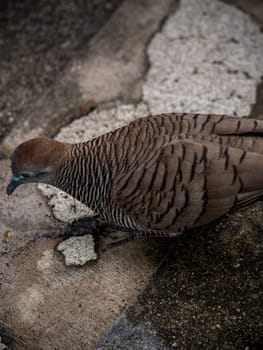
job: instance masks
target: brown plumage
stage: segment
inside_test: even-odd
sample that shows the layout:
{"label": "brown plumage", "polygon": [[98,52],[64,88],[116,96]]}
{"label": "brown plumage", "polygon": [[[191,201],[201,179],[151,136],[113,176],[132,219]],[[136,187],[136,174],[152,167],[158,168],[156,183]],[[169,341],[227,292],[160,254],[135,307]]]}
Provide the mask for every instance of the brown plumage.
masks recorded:
{"label": "brown plumage", "polygon": [[187,229],[206,224],[222,216],[232,209],[247,205],[263,195],[263,121],[250,119],[215,115],[167,114],[137,119],[128,125],[84,143],[74,144],[66,144],[46,138],[38,138],[30,140],[18,146],[12,157],[13,180],[7,189],[10,194],[18,184],[29,182],[43,182],[51,184],[67,192],[87,205],[100,215],[102,220],[134,234],[156,235],[161,234],[177,235]]}

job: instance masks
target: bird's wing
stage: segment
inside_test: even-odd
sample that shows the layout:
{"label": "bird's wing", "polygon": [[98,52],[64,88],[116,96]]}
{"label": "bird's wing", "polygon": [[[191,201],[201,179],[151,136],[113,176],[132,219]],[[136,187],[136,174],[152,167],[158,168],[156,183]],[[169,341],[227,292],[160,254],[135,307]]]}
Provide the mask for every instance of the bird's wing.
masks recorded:
{"label": "bird's wing", "polygon": [[219,135],[252,135],[254,136],[263,134],[263,121],[249,118],[240,118],[232,116],[227,116],[223,115],[219,116],[215,115],[210,115],[212,116],[207,116],[207,119],[203,118],[204,119],[203,124],[204,129],[209,126],[211,127],[213,133]]}
{"label": "bird's wing", "polygon": [[248,152],[211,142],[190,140],[186,139],[173,141],[154,151],[150,158],[139,164],[135,164],[129,171],[120,172],[114,180],[112,196],[114,204],[120,207],[130,217],[143,226],[155,230],[165,230],[177,233],[186,229],[206,224],[225,214],[240,201],[255,198],[263,193],[263,155]]}

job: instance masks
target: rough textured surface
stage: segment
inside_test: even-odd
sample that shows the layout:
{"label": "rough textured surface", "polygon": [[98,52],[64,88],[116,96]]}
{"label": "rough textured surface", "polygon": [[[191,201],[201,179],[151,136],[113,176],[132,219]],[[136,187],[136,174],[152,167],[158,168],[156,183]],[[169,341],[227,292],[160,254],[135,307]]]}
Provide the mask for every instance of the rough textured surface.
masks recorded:
{"label": "rough textured surface", "polygon": [[[145,48],[151,38],[152,33],[156,32],[165,15],[173,12],[178,2],[177,0],[164,0],[160,1],[144,0],[134,0],[132,1],[125,1],[123,5],[116,11],[112,19],[94,39],[90,44],[92,55],[87,56],[84,60],[80,59],[76,59],[71,68],[71,71],[77,79],[81,91],[86,98],[94,94],[97,101],[107,101],[119,98],[126,100],[136,99],[140,98],[141,92],[141,79],[146,70],[145,59]],[[133,13],[135,16],[126,16]],[[156,21],[157,16],[161,21]]]}
{"label": "rough textured surface", "polygon": [[263,2],[260,0],[222,0],[225,2],[235,6],[251,16],[257,23],[260,27],[262,31],[263,28]]}
{"label": "rough textured surface", "polygon": [[187,235],[183,235],[176,240],[170,240],[163,253],[167,254],[167,248],[170,253],[152,280],[148,287],[140,297],[137,304],[129,310],[129,320],[135,324],[143,322],[150,329],[157,330],[157,334],[162,341],[169,349],[173,349],[173,343],[177,349],[185,349],[189,347],[193,349],[225,349],[229,350],[244,349],[250,349],[257,350],[262,348],[263,325],[262,320],[263,298],[263,288],[262,271],[263,267],[262,254],[263,248],[262,239],[263,227],[262,218],[263,202],[259,202],[247,210],[243,210],[201,230],[191,232]]}
{"label": "rough textured surface", "polygon": [[107,105],[103,107],[99,108],[92,112],[87,116],[72,122],[69,126],[61,128],[61,130],[56,137],[56,139],[66,142],[80,142],[88,140],[108,132],[112,130],[120,127],[126,124],[139,117],[145,116],[149,114],[149,111],[147,107],[143,102],[137,105],[117,103]]}
{"label": "rough textured surface", "polygon": [[72,197],[64,192],[50,186],[41,184],[37,186],[41,193],[47,200],[47,202],[52,211],[54,218],[62,222],[67,223],[71,223],[75,220],[84,217],[89,217],[93,215],[93,212],[89,208]]}
{"label": "rough textured surface", "polygon": [[[55,251],[57,240],[41,240],[20,249],[19,253],[12,257],[12,262],[6,266],[4,283],[1,287],[0,322],[0,331],[5,344],[12,339],[12,350],[34,349],[36,345],[47,350],[70,348],[79,349],[87,348],[92,349],[96,343],[110,326],[117,321],[122,310],[135,301],[136,296],[146,285],[148,279],[156,269],[156,263],[152,257],[156,254],[140,242],[135,242],[126,247],[108,251],[102,255],[97,261],[90,262],[82,267],[67,267],[59,253]],[[13,249],[15,248],[15,242],[11,242]]]}
{"label": "rough textured surface", "polygon": [[144,99],[148,104],[152,113],[161,113],[170,111],[204,113],[216,113],[246,115],[250,113],[250,106],[254,103],[256,94],[256,86],[260,81],[262,75],[263,59],[262,53],[263,35],[256,24],[252,22],[249,16],[230,6],[219,1],[201,0],[182,0],[178,11],[167,20],[162,31],[153,39],[148,49],[150,68],[143,90]]}
{"label": "rough textured surface", "polygon": [[160,342],[154,331],[150,332],[143,324],[133,325],[125,316],[115,325],[109,334],[106,339],[102,339],[100,343],[96,348],[96,350],[123,350],[125,345],[125,349],[140,350],[165,350],[165,348]]}
{"label": "rough textured surface", "polygon": [[57,246],[57,250],[61,252],[65,257],[65,264],[69,266],[79,265],[81,266],[89,261],[97,259],[97,255],[94,250],[94,238],[90,235],[86,235],[82,237],[73,237],[67,240],[62,242]]}
{"label": "rough textured surface", "polygon": [[[32,99],[23,99],[23,108],[12,115],[12,125],[16,126],[9,134],[4,137],[2,144],[5,154],[12,151],[14,138],[18,143],[40,132],[40,126],[45,127],[53,121],[62,113],[84,101],[91,99],[101,102],[120,97],[127,100],[140,98],[141,83],[146,67],[145,47],[153,34],[158,28],[163,19],[176,5],[178,1],[170,0],[159,1],[143,0],[127,0],[122,2],[119,8],[101,30],[89,40],[90,36],[85,39],[78,35],[78,22],[68,24],[68,30],[71,30],[71,25],[75,28],[75,32],[72,36],[76,36],[77,40],[70,43],[74,46],[71,53],[72,46],[64,49],[72,58],[55,77],[55,82],[52,72],[45,72],[45,76],[52,76],[53,85],[46,87],[41,99],[34,89]],[[17,101],[14,97],[21,94],[20,89],[21,84],[16,85],[16,73],[11,80],[15,88],[7,91],[11,99],[10,104],[17,105]],[[42,45],[54,45],[54,38],[49,32],[49,25],[46,29],[47,42]],[[76,18],[81,17],[87,12],[81,7],[76,6]],[[109,9],[104,10],[110,15],[112,10],[116,8],[117,2],[108,1],[107,4],[112,4]],[[96,17],[89,18],[86,14],[84,21],[88,31],[89,26]],[[4,109],[0,123],[5,126],[6,114]],[[40,57],[46,58],[45,48],[41,53]],[[104,1],[98,1],[98,7],[105,5]],[[29,82],[29,90],[35,84]],[[99,26],[95,26],[92,32],[97,31]],[[50,62],[52,62],[53,51],[52,51]],[[25,69],[32,69],[31,65]],[[34,29],[34,16],[33,18],[33,31]],[[62,40],[67,40],[63,35]],[[98,25],[102,22],[94,22]],[[45,59],[42,63],[38,64],[45,64]],[[61,2],[62,7],[65,2]],[[106,18],[101,14],[101,18]],[[65,30],[62,25],[61,30]],[[51,44],[48,39],[52,40]]]}
{"label": "rough textured surface", "polygon": [[0,109],[0,140],[2,140],[11,129],[17,129],[18,123],[21,127],[25,123],[23,130],[28,132],[28,128],[37,127],[47,119],[51,119],[59,112],[69,108],[70,103],[77,103],[81,98],[79,90],[73,79],[70,79],[67,73],[68,67],[74,57],[81,55],[80,51],[86,52],[89,41],[111,16],[122,1],[118,0],[111,0],[106,2],[102,0],[83,2],[69,0],[53,2],[37,2],[30,0],[23,2],[2,0],[1,4],[0,31],[0,50],[1,54],[0,67],[0,82],[1,86]]}

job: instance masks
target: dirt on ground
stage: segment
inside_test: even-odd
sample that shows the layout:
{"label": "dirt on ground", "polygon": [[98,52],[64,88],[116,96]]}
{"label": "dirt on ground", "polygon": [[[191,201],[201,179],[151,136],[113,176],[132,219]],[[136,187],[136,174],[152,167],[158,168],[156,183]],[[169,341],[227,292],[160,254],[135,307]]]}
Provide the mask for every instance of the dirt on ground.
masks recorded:
{"label": "dirt on ground", "polygon": [[[27,0],[22,2],[14,0],[8,1],[3,0],[0,6],[0,117],[0,141],[19,123],[26,121],[29,113],[34,109],[35,117],[31,122],[30,127],[39,125],[39,119],[51,118],[52,114],[57,115],[78,103],[80,98],[80,94],[74,82],[69,81],[58,90],[54,89],[58,81],[63,79],[63,73],[73,58],[80,57],[86,52],[89,41],[107,21],[122,2],[122,0],[62,1],[41,1]],[[50,99],[50,105],[42,106],[37,110],[35,102],[50,94],[54,95]]]}

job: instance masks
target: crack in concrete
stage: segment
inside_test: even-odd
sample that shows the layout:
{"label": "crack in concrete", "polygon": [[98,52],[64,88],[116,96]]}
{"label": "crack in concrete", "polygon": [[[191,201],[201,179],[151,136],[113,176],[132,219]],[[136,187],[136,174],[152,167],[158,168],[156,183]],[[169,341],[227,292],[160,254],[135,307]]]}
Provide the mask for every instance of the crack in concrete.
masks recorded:
{"label": "crack in concrete", "polygon": [[[256,22],[259,26],[262,33],[263,31],[263,8],[262,1],[260,0],[253,1],[252,5],[250,0],[245,0],[220,0],[221,1],[227,4],[229,4],[240,10],[242,12],[247,15],[248,14],[254,22]],[[260,9],[260,5],[261,7],[261,12]],[[255,10],[253,8],[254,6]]]}
{"label": "crack in concrete", "polygon": [[263,119],[263,78],[262,76],[260,84],[259,82],[257,86],[256,100],[252,107],[251,114],[251,116],[259,119]]}

